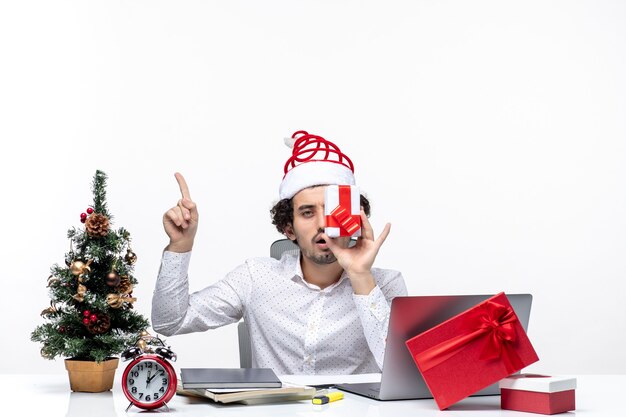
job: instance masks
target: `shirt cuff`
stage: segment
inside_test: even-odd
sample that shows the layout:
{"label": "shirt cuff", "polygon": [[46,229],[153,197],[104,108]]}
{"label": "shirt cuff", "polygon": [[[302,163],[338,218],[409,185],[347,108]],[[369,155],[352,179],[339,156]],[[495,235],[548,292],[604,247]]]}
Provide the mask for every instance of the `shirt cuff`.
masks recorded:
{"label": "shirt cuff", "polygon": [[187,278],[187,274],[191,256],[191,252],[180,253],[164,251],[162,256],[161,263],[156,286],[154,291],[161,291],[170,289],[173,286],[179,286],[181,281]]}
{"label": "shirt cuff", "polygon": [[357,307],[362,313],[366,312],[372,315],[380,322],[382,322],[387,319],[390,309],[386,299],[383,293],[378,286],[375,286],[373,290],[367,295],[362,295],[352,294]]}

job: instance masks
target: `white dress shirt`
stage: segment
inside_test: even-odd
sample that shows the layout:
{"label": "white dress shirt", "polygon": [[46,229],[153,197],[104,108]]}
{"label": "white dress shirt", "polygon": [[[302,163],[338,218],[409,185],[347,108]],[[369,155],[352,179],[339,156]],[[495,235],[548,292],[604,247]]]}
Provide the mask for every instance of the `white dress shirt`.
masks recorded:
{"label": "white dress shirt", "polygon": [[188,271],[191,253],[177,253],[164,251],[152,303],[152,323],[154,330],[166,336],[202,331],[245,320],[249,329],[252,348],[252,367],[270,367],[278,374],[349,374],[381,372],[390,311],[390,302],[393,297],[408,294],[401,273],[392,270],[373,268],[372,273],[377,285],[368,295],[355,295],[345,271],[337,283],[323,289],[304,281],[298,255],[286,253],[279,261],[272,258],[252,258],[233,270],[223,279],[199,291],[189,294]]}

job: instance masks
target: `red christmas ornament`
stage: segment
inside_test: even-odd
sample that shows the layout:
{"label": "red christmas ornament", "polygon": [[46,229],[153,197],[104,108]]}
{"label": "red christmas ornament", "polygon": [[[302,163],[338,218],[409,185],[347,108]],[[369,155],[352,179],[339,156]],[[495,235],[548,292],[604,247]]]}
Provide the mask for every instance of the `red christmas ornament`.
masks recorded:
{"label": "red christmas ornament", "polygon": [[97,315],[95,314],[91,314],[89,318],[92,323],[97,321]]}
{"label": "red christmas ornament", "polygon": [[85,317],[89,317],[91,314],[92,313],[88,310],[84,310],[86,311],[83,311],[83,316]]}
{"label": "red christmas ornament", "polygon": [[82,220],[83,220],[87,218],[87,214],[83,212],[83,213],[80,214],[81,221]]}
{"label": "red christmas ornament", "polygon": [[82,320],[82,321],[84,325],[89,325],[90,323],[89,317],[88,319],[87,317]]}
{"label": "red christmas ornament", "polygon": [[86,209],[86,210],[88,214],[92,214],[94,211],[94,209],[90,207]]}
{"label": "red christmas ornament", "polygon": [[67,331],[66,330],[65,326],[60,326],[58,330],[59,332],[59,333],[63,334]]}
{"label": "red christmas ornament", "polygon": [[82,222],[80,223],[85,223],[86,222],[86,218],[84,218],[80,220]]}

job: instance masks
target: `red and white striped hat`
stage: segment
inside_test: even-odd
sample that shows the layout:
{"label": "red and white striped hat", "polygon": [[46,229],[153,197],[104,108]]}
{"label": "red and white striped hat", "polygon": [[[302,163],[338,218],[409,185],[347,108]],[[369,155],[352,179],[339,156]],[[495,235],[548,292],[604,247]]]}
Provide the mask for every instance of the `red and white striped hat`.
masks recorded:
{"label": "red and white striped hat", "polygon": [[289,138],[285,138],[285,144],[293,148],[291,157],[286,162],[284,168],[284,176],[279,189],[280,199],[291,198],[301,190],[315,185],[356,185],[353,163],[335,144],[319,136],[309,134],[305,131],[297,131]]}

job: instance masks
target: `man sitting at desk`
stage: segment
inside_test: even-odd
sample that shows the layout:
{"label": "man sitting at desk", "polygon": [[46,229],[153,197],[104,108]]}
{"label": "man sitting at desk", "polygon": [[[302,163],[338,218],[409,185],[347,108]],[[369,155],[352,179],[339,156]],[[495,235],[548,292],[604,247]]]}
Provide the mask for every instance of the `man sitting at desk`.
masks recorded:
{"label": "man sitting at desk", "polygon": [[286,254],[279,260],[271,258],[250,258],[221,280],[197,292],[189,294],[188,271],[199,215],[183,176],[175,174],[182,196],[177,205],[163,215],[163,224],[170,241],[163,254],[152,305],[152,322],[154,330],[166,336],[202,331],[245,320],[249,329],[252,348],[252,366],[272,368],[277,374],[348,374],[380,372],[383,361],[391,299],[408,293],[402,275],[396,271],[372,267],[378,251],[391,230],[388,223],[377,239],[368,220],[370,205],[364,196],[360,195],[362,231],[355,245],[350,247],[350,236],[331,239],[325,234],[324,194],[327,185],[355,185],[354,169],[351,161],[333,143],[301,131],[292,136],[293,153],[285,166],[285,174],[279,188],[280,201],[272,208],[273,223],[278,230],[299,246],[300,255]]}

